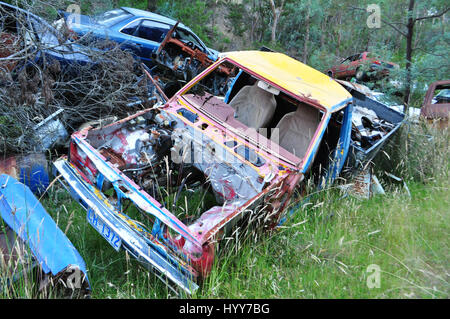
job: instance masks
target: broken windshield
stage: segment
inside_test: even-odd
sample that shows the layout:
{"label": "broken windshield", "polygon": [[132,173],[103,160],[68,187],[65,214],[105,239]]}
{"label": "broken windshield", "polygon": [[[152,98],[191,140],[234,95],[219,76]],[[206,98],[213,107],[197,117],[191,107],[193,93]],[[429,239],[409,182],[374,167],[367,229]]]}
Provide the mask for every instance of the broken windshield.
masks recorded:
{"label": "broken windshield", "polygon": [[176,32],[177,34],[176,38],[178,38],[184,42],[187,43],[191,42],[192,43],[196,46],[203,51],[205,51],[206,48],[205,47],[200,41],[200,40],[196,38],[193,34],[187,31],[180,28],[177,28]]}
{"label": "broken windshield", "polygon": [[131,14],[122,9],[115,9],[103,13],[94,17],[95,21],[99,24],[107,26],[111,26],[121,21],[132,16]]}

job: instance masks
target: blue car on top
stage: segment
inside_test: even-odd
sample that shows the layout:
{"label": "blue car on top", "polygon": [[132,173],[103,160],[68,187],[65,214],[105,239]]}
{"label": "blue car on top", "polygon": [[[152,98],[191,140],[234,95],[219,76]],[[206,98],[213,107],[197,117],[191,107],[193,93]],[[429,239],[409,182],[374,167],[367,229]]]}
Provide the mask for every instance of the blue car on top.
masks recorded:
{"label": "blue car on top", "polygon": [[176,38],[193,50],[203,52],[209,60],[216,61],[218,57],[219,52],[207,47],[197,35],[190,29],[186,26],[170,18],[157,14],[142,10],[124,7],[120,8],[114,9],[93,17],[60,11],[70,31],[74,32],[78,38],[86,38],[90,40],[110,40],[119,43],[121,48],[129,51],[147,65],[151,67],[155,64],[156,54],[159,48],[166,38],[170,30],[177,24],[172,36]]}

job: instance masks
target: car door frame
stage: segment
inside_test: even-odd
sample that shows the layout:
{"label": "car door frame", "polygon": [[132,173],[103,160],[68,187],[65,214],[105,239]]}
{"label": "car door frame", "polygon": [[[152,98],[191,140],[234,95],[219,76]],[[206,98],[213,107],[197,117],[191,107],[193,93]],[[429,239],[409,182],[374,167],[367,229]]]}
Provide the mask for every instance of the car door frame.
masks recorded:
{"label": "car door frame", "polygon": [[[142,47],[147,47],[147,49],[151,49],[153,52],[157,50],[162,43],[142,38],[136,35],[136,33],[142,25],[143,21],[149,21],[167,25],[169,29],[173,26],[170,24],[146,17],[139,17],[128,22],[123,26],[119,28],[118,32],[123,35],[131,38],[126,42],[133,43],[129,46],[135,47],[136,51],[139,47],[139,54],[135,54],[141,59],[141,61],[147,64],[153,61],[152,56],[143,56],[142,51]],[[134,33],[132,34],[128,34],[121,31],[126,28],[126,27],[139,20],[140,20],[138,24]]]}
{"label": "car door frame", "polygon": [[347,76],[354,76],[356,75],[356,71],[358,68],[362,63],[362,61],[364,61],[366,53],[365,52],[363,53],[356,54],[352,57],[354,57],[353,61],[351,61],[348,69],[346,70],[348,71]]}
{"label": "car door frame", "polygon": [[[350,56],[349,56],[346,58],[337,66],[336,71],[335,77],[347,76],[347,72],[348,68],[349,67],[351,62],[352,62],[351,59],[353,56],[354,55]],[[343,64],[348,60],[351,61],[347,64]]]}

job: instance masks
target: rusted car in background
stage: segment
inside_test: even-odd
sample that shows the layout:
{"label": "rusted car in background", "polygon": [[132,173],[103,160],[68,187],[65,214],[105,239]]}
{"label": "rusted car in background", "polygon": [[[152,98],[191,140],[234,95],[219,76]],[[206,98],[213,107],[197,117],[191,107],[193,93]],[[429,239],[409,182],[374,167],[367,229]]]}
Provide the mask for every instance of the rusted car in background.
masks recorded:
{"label": "rusted car in background", "polygon": [[450,80],[441,80],[443,81],[438,81],[431,84],[430,85],[425,96],[424,102],[422,106],[420,116],[426,119],[430,122],[437,121],[440,128],[444,128],[448,127],[448,121],[450,110]]}
{"label": "rusted car in background", "polygon": [[373,53],[365,51],[366,52],[359,53],[346,58],[338,65],[332,67],[324,72],[330,76],[339,79],[348,79],[354,77],[359,81],[366,80],[373,78],[379,78],[388,76],[391,70],[398,67],[398,65],[392,62],[384,61],[377,55]]}

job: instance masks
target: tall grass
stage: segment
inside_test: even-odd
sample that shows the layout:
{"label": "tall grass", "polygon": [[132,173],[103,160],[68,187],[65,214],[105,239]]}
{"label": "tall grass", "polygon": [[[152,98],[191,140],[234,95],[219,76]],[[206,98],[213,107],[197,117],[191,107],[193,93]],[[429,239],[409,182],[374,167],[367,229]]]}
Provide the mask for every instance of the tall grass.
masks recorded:
{"label": "tall grass", "polygon": [[[314,195],[311,201],[301,207],[295,216],[285,227],[255,243],[249,242],[240,249],[239,253],[230,253],[217,262],[208,283],[200,293],[200,297],[299,298],[448,298],[450,290],[448,270],[450,252],[449,243],[450,202],[448,194],[449,142],[448,131],[439,131],[423,124],[405,126],[380,157],[386,157],[376,160],[375,173],[379,176],[384,176],[384,186],[388,191],[387,195],[364,200],[344,196],[338,189],[333,187]],[[371,288],[367,281],[372,273],[370,265],[376,265],[380,270],[380,288]],[[400,175],[406,182],[409,194],[402,184],[391,183],[385,172]]]}
{"label": "tall grass", "polygon": [[[448,195],[449,183],[449,131],[436,131],[424,125],[404,127],[396,139],[379,154],[375,162],[375,173],[381,180],[388,194],[362,200],[347,196],[334,186],[313,195],[310,201],[302,206],[284,226],[272,232],[261,232],[251,233],[238,242],[231,237],[216,259],[211,274],[192,298],[448,298],[450,294],[449,276],[450,252],[449,247],[450,203]],[[85,213],[62,188],[54,186],[43,201],[45,207],[81,254],[87,265],[93,298],[173,298],[177,296],[154,275],[145,269],[133,258],[122,251],[118,253],[87,223]],[[29,279],[16,285],[14,294],[2,292],[0,298],[22,297],[31,298],[38,296],[30,291],[35,282]],[[380,272],[380,287],[370,288],[371,265],[378,265]],[[385,171],[403,178],[408,187],[411,197],[404,187],[386,176]]]}

